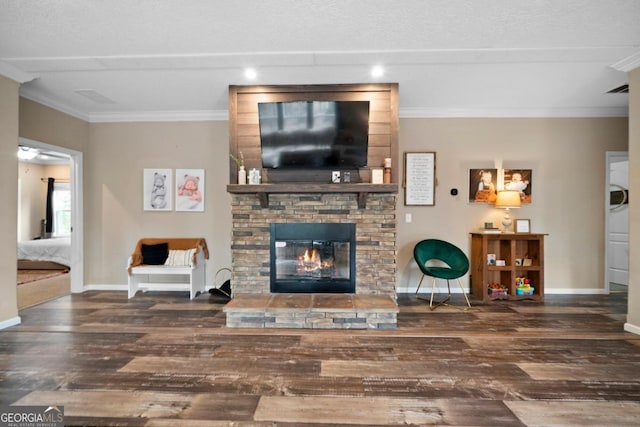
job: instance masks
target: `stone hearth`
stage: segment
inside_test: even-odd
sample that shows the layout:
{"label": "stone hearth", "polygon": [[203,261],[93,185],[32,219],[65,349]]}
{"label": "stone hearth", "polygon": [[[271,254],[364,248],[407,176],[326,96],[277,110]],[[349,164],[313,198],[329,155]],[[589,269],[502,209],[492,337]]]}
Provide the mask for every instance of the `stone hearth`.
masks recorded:
{"label": "stone hearth", "polygon": [[[271,194],[266,208],[255,194],[232,193],[232,300],[225,309],[228,327],[285,327],[303,327],[344,328],[363,327],[371,328],[386,327],[395,327],[397,310],[396,299],[396,202],[398,196],[394,193],[368,193],[365,208],[359,203],[360,195],[351,193],[334,193],[328,192],[320,194]],[[319,298],[320,294],[299,294],[298,299],[286,294],[270,294],[270,227],[272,223],[326,223],[352,223],[356,225],[356,292],[337,299]],[[288,321],[301,316],[309,321]],[[380,321],[374,321],[372,314],[381,315]],[[283,301],[294,301],[290,308]],[[330,296],[341,294],[324,294]]]}
{"label": "stone hearth", "polygon": [[387,329],[396,327],[398,308],[396,303],[391,297],[378,295],[322,294],[243,294],[238,296],[225,306],[224,310],[227,316],[227,326],[245,328],[297,328],[320,329]]}

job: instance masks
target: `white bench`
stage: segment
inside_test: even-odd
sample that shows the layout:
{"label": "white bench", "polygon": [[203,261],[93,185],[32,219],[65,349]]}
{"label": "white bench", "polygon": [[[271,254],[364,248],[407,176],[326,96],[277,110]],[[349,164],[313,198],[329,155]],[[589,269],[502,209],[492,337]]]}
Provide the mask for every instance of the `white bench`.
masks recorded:
{"label": "white bench", "polygon": [[[128,274],[128,298],[134,297],[139,290],[146,291],[150,290],[165,291],[189,291],[191,300],[206,291],[205,272],[208,253],[204,239],[193,239],[193,245],[183,239],[155,239],[142,239],[137,243],[136,251],[129,257],[127,266]],[[190,249],[196,249],[192,262],[188,265],[148,265],[143,263],[140,250],[142,244],[154,244],[168,242],[169,249],[185,250]],[[184,276],[183,282],[171,281],[171,276]],[[161,282],[160,278],[167,279]]]}

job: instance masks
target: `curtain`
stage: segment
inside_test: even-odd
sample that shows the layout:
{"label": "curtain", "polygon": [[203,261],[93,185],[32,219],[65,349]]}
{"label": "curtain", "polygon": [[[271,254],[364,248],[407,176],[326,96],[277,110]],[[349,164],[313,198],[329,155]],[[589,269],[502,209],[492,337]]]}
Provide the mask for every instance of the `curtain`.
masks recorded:
{"label": "curtain", "polygon": [[48,181],[46,203],[46,208],[45,231],[45,238],[50,238],[52,234],[53,228],[53,196],[55,179],[49,176]]}

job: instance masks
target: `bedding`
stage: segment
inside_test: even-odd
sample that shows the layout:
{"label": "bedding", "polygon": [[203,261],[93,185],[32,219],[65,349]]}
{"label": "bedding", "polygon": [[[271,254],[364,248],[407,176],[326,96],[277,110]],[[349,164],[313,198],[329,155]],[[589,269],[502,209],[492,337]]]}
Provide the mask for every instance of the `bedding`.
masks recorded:
{"label": "bedding", "polygon": [[70,267],[70,237],[55,238],[32,240],[18,242],[17,249],[17,260],[43,261],[54,262]]}

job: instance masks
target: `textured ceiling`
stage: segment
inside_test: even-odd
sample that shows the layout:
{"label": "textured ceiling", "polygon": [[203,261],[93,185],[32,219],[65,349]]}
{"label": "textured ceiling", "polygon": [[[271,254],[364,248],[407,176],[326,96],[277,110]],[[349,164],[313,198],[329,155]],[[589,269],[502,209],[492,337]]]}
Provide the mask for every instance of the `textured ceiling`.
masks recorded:
{"label": "textured ceiling", "polygon": [[[42,0],[0,0],[0,74],[22,82],[21,95],[90,121],[224,119],[227,115],[227,92],[229,84],[298,84],[398,82],[400,87],[400,113],[402,117],[463,116],[626,116],[628,95],[605,92],[627,82],[625,70],[640,66],[640,1],[636,0],[444,0],[264,1],[156,0],[64,1]],[[370,68],[377,63],[385,67],[385,74],[377,79],[370,76]],[[245,67],[254,67],[258,73],[256,80],[247,80],[242,73]]]}

